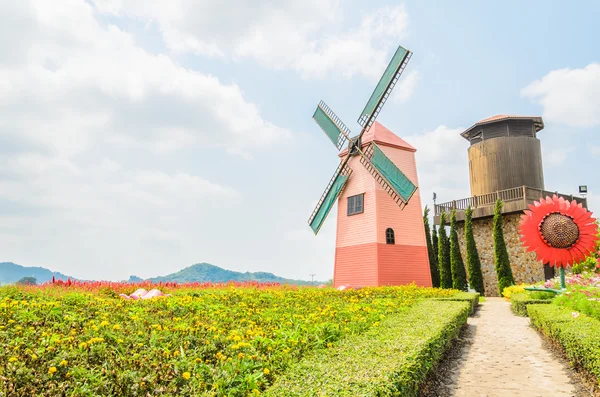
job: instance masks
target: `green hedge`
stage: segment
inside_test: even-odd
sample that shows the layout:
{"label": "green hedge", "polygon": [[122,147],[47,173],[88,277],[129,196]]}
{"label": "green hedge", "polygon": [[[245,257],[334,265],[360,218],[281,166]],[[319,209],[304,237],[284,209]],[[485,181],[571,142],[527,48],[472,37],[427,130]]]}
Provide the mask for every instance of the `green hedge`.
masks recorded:
{"label": "green hedge", "polygon": [[432,298],[432,300],[443,301],[453,301],[468,302],[470,306],[470,313],[468,313],[472,315],[479,303],[480,294],[478,293],[463,292],[459,292],[451,297]]}
{"label": "green hedge", "polygon": [[579,369],[583,369],[592,375],[598,380],[600,380],[600,321],[582,314],[575,318],[571,309],[566,308],[555,305],[541,305],[537,304],[528,306],[528,311],[532,324],[547,337],[555,342],[559,343],[564,349],[570,361]]}
{"label": "green hedge", "polygon": [[469,302],[461,302],[424,300],[416,304],[405,313],[390,317],[376,327],[363,334],[343,340],[336,346],[311,355],[294,365],[275,382],[273,386],[265,391],[265,396],[408,396],[417,396],[418,389],[432,368],[436,365],[452,340],[457,337],[462,327],[466,323],[470,308]]}
{"label": "green hedge", "polygon": [[528,305],[537,304],[548,304],[552,302],[552,299],[538,299],[532,297],[526,293],[516,293],[511,295],[510,301],[511,303],[511,309],[514,314],[526,317],[528,314],[527,309]]}

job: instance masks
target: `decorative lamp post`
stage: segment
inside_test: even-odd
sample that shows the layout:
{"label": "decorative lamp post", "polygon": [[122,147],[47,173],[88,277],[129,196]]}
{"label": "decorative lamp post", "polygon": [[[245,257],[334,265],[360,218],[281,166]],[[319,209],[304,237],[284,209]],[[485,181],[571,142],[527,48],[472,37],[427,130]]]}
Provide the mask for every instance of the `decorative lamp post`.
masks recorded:
{"label": "decorative lamp post", "polygon": [[[565,268],[583,260],[595,250],[597,238],[597,226],[591,212],[584,208],[575,201],[569,201],[554,195],[552,198],[548,197],[532,204],[521,218],[520,228],[521,240],[527,251],[535,252],[539,261],[559,268],[561,288],[561,292],[566,289],[565,276]],[[535,290],[535,288],[528,287],[529,290]]]}

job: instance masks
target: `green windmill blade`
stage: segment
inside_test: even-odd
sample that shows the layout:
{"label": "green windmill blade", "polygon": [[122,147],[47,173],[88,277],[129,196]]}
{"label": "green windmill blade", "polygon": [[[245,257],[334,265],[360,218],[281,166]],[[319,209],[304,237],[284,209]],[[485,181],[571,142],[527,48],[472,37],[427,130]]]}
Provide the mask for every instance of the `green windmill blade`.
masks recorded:
{"label": "green windmill blade", "polygon": [[346,185],[352,171],[347,164],[352,156],[360,155],[360,161],[397,204],[402,208],[406,205],[416,190],[416,186],[408,179],[374,143],[368,146],[366,152],[362,150],[361,138],[371,127],[400,77],[412,55],[411,51],[399,46],[393,56],[359,117],[358,122],[362,128],[361,132],[354,138],[350,138],[350,130],[346,126],[322,100],[319,104],[312,117],[337,148],[339,151],[346,141],[350,141],[347,154],[334,173],[311,215],[308,222],[316,235],[330,211]]}
{"label": "green windmill blade", "polygon": [[359,137],[370,128],[390,95],[398,80],[405,68],[413,53],[400,45],[393,56],[361,113],[358,119],[358,123],[363,127]]}
{"label": "green windmill blade", "polygon": [[322,100],[317,107],[313,115],[313,119],[330,139],[339,151],[349,138],[350,130]]}
{"label": "green windmill blade", "polygon": [[360,161],[382,187],[398,205],[402,208],[407,204],[417,189],[416,185],[392,162],[373,141],[361,155]]}
{"label": "green windmill blade", "polygon": [[311,215],[308,222],[315,235],[317,234],[331,209],[342,192],[352,171],[347,165],[347,159],[339,165],[332,177]]}

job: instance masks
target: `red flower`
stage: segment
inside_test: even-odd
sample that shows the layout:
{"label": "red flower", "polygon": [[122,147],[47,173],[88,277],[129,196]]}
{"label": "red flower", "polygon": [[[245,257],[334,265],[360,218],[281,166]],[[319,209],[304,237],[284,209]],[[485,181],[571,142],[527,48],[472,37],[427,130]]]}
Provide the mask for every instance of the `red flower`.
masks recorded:
{"label": "red flower", "polygon": [[520,231],[522,241],[527,250],[535,252],[538,260],[555,267],[566,267],[583,260],[596,249],[597,233],[597,227],[591,213],[575,201],[570,202],[555,195],[551,198],[541,199],[530,206],[521,217]]}

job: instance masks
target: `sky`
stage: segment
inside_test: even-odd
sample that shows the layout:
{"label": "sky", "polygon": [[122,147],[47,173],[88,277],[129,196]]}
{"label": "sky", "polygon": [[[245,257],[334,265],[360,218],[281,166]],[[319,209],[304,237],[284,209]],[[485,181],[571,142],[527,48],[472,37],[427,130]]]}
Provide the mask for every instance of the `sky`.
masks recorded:
{"label": "sky", "polygon": [[600,182],[597,171],[600,160],[600,45],[599,2],[519,1],[486,2],[305,0],[301,1],[183,0],[0,0],[0,260],[31,266],[43,266],[78,278],[113,280],[164,275],[202,261],[236,271],[267,271],[289,278],[326,280],[332,277],[335,246],[335,208],[316,237],[306,222],[338,163],[337,151],[311,118],[318,101],[324,100],[356,135],[358,116],[398,44],[412,51],[414,56],[377,120],[417,148],[420,195],[430,208],[434,191],[439,203],[470,196],[466,141],[458,134],[478,121],[497,114],[542,116],[546,127],[538,134],[542,144],[546,189],[577,194],[579,184],[588,184],[590,210],[600,211]]}

